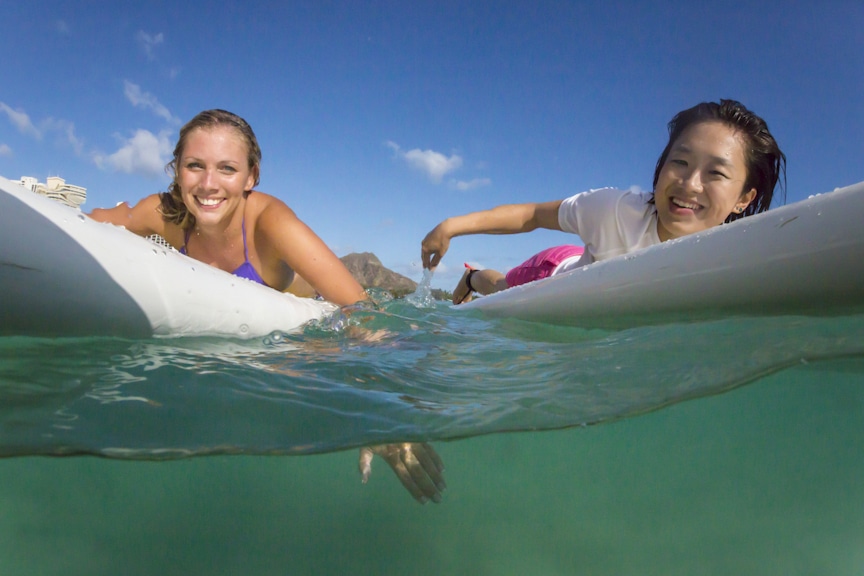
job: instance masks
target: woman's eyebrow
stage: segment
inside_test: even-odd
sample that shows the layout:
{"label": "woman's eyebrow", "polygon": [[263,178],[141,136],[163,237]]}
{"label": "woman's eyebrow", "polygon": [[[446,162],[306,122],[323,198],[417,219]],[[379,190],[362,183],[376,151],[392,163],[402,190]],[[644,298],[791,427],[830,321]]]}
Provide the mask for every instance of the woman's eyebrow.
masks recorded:
{"label": "woman's eyebrow", "polygon": [[[734,163],[729,158],[717,156],[708,156],[714,163],[720,164],[726,166],[732,166]],[[686,153],[692,153],[693,151],[688,145],[684,144],[676,144],[671,150],[675,152]]]}

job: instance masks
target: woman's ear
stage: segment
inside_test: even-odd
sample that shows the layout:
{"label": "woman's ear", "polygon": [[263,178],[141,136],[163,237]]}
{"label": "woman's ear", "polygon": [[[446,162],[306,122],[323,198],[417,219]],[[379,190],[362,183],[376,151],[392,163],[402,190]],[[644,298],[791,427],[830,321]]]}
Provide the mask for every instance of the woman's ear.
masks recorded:
{"label": "woman's ear", "polygon": [[246,185],[244,189],[247,192],[252,191],[258,178],[258,168],[254,167],[251,171],[247,179]]}
{"label": "woman's ear", "polygon": [[756,189],[752,188],[751,190],[747,192],[742,194],[739,199],[735,206],[735,212],[739,214],[745,211],[748,206],[756,199],[757,193]]}

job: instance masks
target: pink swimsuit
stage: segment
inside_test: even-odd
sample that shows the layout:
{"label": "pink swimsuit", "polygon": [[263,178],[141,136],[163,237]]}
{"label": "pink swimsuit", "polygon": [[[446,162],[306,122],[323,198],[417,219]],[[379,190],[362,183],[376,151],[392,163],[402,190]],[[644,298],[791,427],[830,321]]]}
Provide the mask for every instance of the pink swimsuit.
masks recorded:
{"label": "pink swimsuit", "polygon": [[535,255],[516,267],[507,272],[506,277],[508,287],[514,287],[550,276],[564,260],[582,255],[584,251],[583,247],[568,245],[564,245],[546,249]]}

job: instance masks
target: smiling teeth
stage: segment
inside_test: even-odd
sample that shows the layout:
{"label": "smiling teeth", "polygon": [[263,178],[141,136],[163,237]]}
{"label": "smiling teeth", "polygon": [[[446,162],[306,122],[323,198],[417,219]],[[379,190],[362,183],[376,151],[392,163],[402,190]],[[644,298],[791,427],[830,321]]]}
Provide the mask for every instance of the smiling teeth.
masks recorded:
{"label": "smiling teeth", "polygon": [[689,203],[679,199],[673,198],[672,201],[677,206],[688,209],[692,209],[694,210],[700,208],[699,204]]}
{"label": "smiling teeth", "polygon": [[220,203],[222,199],[214,198],[204,198],[198,197],[197,199],[200,204],[207,206],[214,206]]}

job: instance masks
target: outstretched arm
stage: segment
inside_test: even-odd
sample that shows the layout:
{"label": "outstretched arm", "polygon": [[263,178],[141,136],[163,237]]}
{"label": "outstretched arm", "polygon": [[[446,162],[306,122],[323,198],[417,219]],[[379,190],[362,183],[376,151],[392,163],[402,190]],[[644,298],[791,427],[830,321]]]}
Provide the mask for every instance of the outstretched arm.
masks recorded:
{"label": "outstretched arm", "polygon": [[368,298],[364,290],[344,265],[321,239],[286,205],[279,200],[267,206],[261,213],[258,223],[258,231],[268,241],[262,245],[275,252],[275,256],[285,262],[305,280],[325,299],[340,306],[349,305]]}
{"label": "outstretched arm", "polygon": [[558,200],[550,202],[503,205],[495,208],[446,219],[429,232],[421,243],[421,255],[424,268],[435,269],[449,248],[450,241],[453,237],[474,234],[513,234],[527,232],[540,228],[555,230],[561,230],[558,220],[558,210],[562,201]]}

